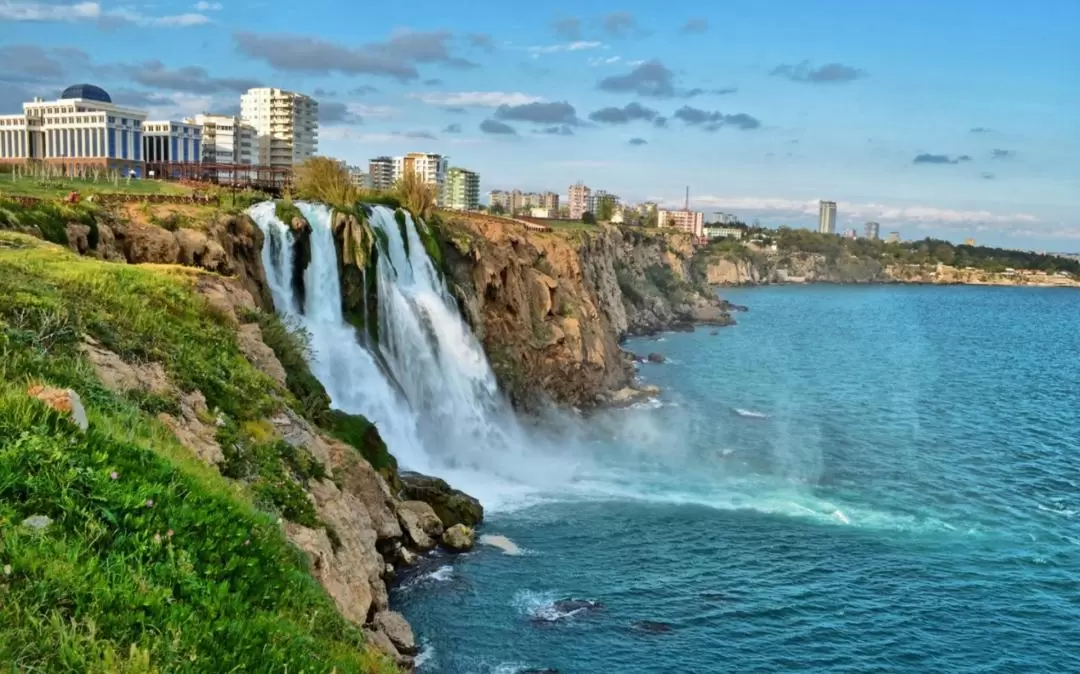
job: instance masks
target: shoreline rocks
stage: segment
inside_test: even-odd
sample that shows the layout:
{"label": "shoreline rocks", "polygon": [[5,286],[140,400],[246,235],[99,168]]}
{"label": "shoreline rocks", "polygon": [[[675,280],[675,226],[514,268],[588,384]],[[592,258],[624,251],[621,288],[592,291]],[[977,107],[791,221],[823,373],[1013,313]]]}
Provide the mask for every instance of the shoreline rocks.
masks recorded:
{"label": "shoreline rocks", "polygon": [[472,528],[481,523],[484,515],[483,507],[478,500],[459,490],[453,488],[442,479],[413,472],[402,472],[399,476],[402,486],[402,497],[410,500],[421,501],[429,505],[438,517],[444,527],[449,528],[459,523]]}

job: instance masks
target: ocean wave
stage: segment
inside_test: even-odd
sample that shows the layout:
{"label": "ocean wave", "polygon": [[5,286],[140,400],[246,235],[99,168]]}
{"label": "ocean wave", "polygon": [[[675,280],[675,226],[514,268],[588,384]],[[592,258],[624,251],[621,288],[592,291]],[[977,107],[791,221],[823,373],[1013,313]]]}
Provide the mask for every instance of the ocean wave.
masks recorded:
{"label": "ocean wave", "polygon": [[416,669],[421,669],[430,664],[432,665],[436,664],[434,659],[435,653],[435,647],[428,643],[422,643],[421,645],[420,652],[415,656],[414,665]]}
{"label": "ocean wave", "polygon": [[513,604],[520,612],[531,620],[537,622],[552,623],[561,621],[601,608],[602,604],[591,600],[579,599],[558,599],[554,593],[523,590],[516,593],[513,600]]}
{"label": "ocean wave", "polygon": [[507,537],[500,535],[485,534],[480,536],[479,541],[480,544],[495,547],[501,549],[504,554],[514,556],[521,556],[525,551]]}
{"label": "ocean wave", "polygon": [[768,418],[768,415],[764,413],[752,410],[741,408],[733,408],[733,411],[738,415],[742,417],[760,419]]}

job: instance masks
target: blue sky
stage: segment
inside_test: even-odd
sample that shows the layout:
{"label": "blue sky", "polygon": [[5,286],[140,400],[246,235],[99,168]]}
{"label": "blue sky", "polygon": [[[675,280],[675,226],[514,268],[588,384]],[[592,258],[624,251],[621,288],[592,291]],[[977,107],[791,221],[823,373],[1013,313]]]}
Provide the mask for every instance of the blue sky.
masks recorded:
{"label": "blue sky", "polygon": [[511,3],[480,0],[465,4],[416,0],[406,3],[282,2],[171,2],[136,3],[0,0],[0,111],[13,112],[27,95],[53,96],[68,83],[87,81],[106,87],[117,101],[148,108],[157,117],[236,109],[239,91],[256,83],[314,94],[323,109],[320,152],[360,164],[375,155],[419,151],[439,152],[482,175],[482,189],[566,190],[577,179],[632,200],[656,199],[677,205],[687,184],[695,207],[735,213],[768,224],[814,225],[817,198],[838,200],[840,229],[873,219],[911,239],[928,235],[1045,250],[1080,250],[1080,4],[1077,0],[884,2],[765,0],[752,3],[655,1]]}

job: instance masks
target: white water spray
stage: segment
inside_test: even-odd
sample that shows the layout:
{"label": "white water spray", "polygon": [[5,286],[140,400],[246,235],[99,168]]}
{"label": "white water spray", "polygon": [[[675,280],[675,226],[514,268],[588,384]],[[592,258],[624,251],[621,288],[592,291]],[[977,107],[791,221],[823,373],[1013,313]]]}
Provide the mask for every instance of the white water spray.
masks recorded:
{"label": "white water spray", "polygon": [[313,355],[312,370],[330,395],[333,407],[371,419],[403,469],[437,474],[479,498],[489,507],[505,506],[569,480],[574,467],[569,461],[551,461],[519,424],[500,392],[482,349],[459,314],[453,300],[428,257],[411,218],[400,228],[390,208],[373,206],[369,224],[384,234],[377,265],[379,356],[400,393],[358,339],[357,330],[343,319],[336,250],[332,230],[332,212],[325,205],[297,204],[311,226],[311,260],[304,275],[303,313],[291,283],[294,236],[276,216],[273,201],[253,206],[249,212],[269,240],[263,249],[263,262],[276,307],[310,334]]}
{"label": "white water spray", "polygon": [[311,334],[312,372],[325,387],[334,407],[372,420],[402,468],[437,475],[480,499],[490,511],[525,505],[547,497],[632,500],[691,504],[813,518],[824,523],[860,523],[883,516],[900,529],[920,524],[844,505],[844,510],[802,488],[781,484],[767,476],[732,479],[722,461],[698,454],[682,437],[689,422],[672,410],[632,410],[593,420],[594,430],[607,436],[594,452],[574,418],[559,419],[561,442],[553,433],[539,436],[526,431],[500,393],[483,350],[460,315],[454,301],[428,257],[411,217],[400,227],[389,208],[372,206],[370,225],[383,234],[377,266],[379,343],[372,346],[385,372],[361,342],[362,336],[344,320],[331,210],[323,205],[297,204],[311,225],[311,260],[304,274],[304,298],[296,297],[292,282],[294,246],[292,232],[275,216],[275,204],[267,201],[248,210],[268,240],[261,254],[276,308]]}

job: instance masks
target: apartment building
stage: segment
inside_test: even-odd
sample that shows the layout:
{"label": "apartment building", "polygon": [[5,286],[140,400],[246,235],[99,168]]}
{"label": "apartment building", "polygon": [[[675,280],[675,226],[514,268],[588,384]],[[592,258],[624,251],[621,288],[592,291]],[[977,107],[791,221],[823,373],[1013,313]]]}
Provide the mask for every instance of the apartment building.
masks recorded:
{"label": "apartment building", "polygon": [[585,212],[589,210],[589,202],[591,194],[590,188],[579,182],[569,187],[568,194],[569,218],[575,220],[579,220]]}
{"label": "apartment building", "polygon": [[356,187],[363,189],[370,189],[372,185],[371,175],[358,166],[346,165],[346,169],[348,173],[350,183]]}
{"label": "apartment building", "polygon": [[489,193],[488,205],[489,209],[498,206],[504,211],[510,213],[511,193],[503,190],[494,190]]}
{"label": "apartment building", "polygon": [[201,162],[202,154],[202,126],[192,123],[169,121],[143,121],[142,126],[143,160],[148,163],[169,162]]}
{"label": "apartment building", "polygon": [[825,234],[835,234],[836,230],[836,202],[832,201],[819,201],[819,227],[818,232]]}
{"label": "apartment building", "polygon": [[239,116],[207,114],[201,114],[184,119],[184,123],[197,125],[202,128],[202,150],[201,161],[207,163],[252,165],[257,158],[256,152],[257,134],[253,126],[243,123]]}
{"label": "apartment building", "polygon": [[381,156],[369,160],[369,175],[371,184],[374,189],[383,190],[392,189],[395,180],[394,171],[394,159],[388,156]]}
{"label": "apartment building", "polygon": [[445,189],[448,169],[448,157],[439,154],[427,153],[409,153],[403,156],[393,158],[393,178],[395,182],[408,173],[412,173],[420,178],[426,183],[434,185],[436,190],[436,204],[442,207],[446,201]]}
{"label": "apartment building", "polygon": [[875,240],[879,239],[880,233],[880,226],[878,222],[870,221],[865,224],[864,231],[864,236],[866,239]]}
{"label": "apartment building", "polygon": [[560,197],[558,193],[546,191],[540,194],[540,202],[539,207],[547,210],[551,212],[558,213],[560,204]]}
{"label": "apartment building", "polygon": [[479,174],[463,168],[455,167],[448,170],[445,190],[446,198],[445,207],[452,210],[467,211],[477,210],[479,206]]}
{"label": "apartment building", "polygon": [[0,115],[0,163],[21,163],[31,160],[39,160],[47,164],[62,166],[71,173],[92,169],[116,170],[141,176],[143,170],[142,145],[142,125],[146,118],[145,112],[114,105],[108,93],[99,87],[88,84],[78,84],[66,88],[57,100],[47,101],[39,98],[23,103],[23,114]]}
{"label": "apartment building", "polygon": [[241,117],[244,122],[254,127],[258,138],[256,163],[278,167],[289,167],[297,165],[316,154],[318,141],[318,103],[308,96],[276,88],[254,88],[241,95]]}
{"label": "apartment building", "polygon": [[658,226],[664,228],[673,228],[690,233],[696,237],[702,237],[704,234],[704,214],[701,212],[683,209],[677,210],[664,210],[662,209],[657,211],[658,217]]}

